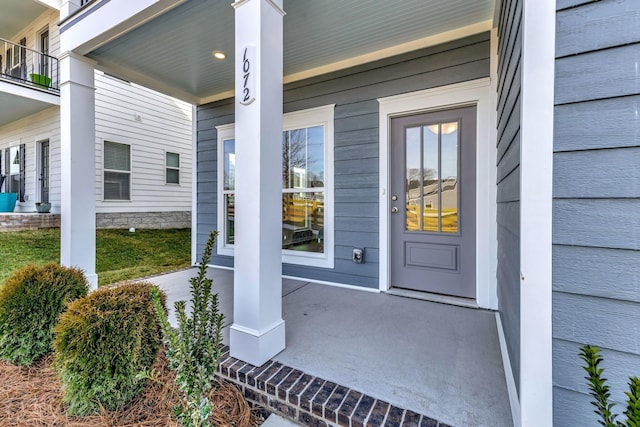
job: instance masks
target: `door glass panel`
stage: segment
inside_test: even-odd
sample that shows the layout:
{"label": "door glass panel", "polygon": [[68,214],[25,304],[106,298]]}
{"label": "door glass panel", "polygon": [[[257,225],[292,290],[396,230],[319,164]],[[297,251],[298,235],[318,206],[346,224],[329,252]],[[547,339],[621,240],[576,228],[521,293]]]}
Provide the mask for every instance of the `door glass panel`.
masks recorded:
{"label": "door glass panel", "polygon": [[423,207],[423,224],[422,231],[437,232],[439,229],[439,184],[439,140],[440,125],[432,125],[423,128]]}
{"label": "door glass panel", "polygon": [[441,165],[442,170],[441,177],[441,232],[448,233],[458,233],[458,205],[459,207],[458,193],[458,122],[446,123],[441,125],[441,152],[442,150]]}
{"label": "door glass panel", "polygon": [[418,231],[421,229],[420,218],[420,207],[422,203],[421,184],[422,169],[421,162],[421,136],[420,127],[414,127],[412,128],[407,128],[405,137],[406,145],[406,200],[406,230],[411,231]]}

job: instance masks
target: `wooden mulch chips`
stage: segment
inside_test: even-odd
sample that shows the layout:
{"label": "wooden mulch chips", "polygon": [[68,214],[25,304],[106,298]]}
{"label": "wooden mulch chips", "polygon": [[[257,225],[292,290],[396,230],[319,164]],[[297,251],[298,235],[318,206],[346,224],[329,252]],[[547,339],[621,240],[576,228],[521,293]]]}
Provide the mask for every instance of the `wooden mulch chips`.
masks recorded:
{"label": "wooden mulch chips", "polygon": [[[48,356],[30,367],[18,367],[0,361],[0,427],[11,427],[61,426],[68,427],[132,427],[136,426],[163,427],[179,427],[173,415],[174,407],[181,401],[174,381],[175,373],[169,370],[165,356],[160,354],[154,366],[157,376],[154,380],[149,380],[145,392],[120,411],[111,411],[102,410],[99,414],[82,417],[72,417],[67,415],[61,387],[51,366],[52,356]],[[212,425],[220,426],[251,427],[261,424],[261,418],[257,412],[251,410],[241,392],[232,384],[221,382],[210,397],[216,408],[212,415]]]}

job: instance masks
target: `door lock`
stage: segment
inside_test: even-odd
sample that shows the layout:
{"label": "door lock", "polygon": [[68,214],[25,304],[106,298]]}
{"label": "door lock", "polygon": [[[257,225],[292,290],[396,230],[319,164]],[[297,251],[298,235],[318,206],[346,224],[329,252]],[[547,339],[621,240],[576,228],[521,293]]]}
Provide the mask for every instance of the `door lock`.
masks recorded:
{"label": "door lock", "polygon": [[391,198],[392,201],[397,201],[398,197],[395,195],[394,194]]}
{"label": "door lock", "polygon": [[396,213],[398,212],[398,208],[394,206],[395,207],[392,207],[391,211],[392,213]]}

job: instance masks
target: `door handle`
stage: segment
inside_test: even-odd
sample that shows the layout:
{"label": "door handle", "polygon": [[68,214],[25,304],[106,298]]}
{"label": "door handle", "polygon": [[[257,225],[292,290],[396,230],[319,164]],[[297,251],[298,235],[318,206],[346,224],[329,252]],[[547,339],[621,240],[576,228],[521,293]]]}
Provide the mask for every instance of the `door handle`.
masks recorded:
{"label": "door handle", "polygon": [[395,207],[392,207],[391,211],[392,213],[396,213],[398,212],[398,208],[394,206]]}

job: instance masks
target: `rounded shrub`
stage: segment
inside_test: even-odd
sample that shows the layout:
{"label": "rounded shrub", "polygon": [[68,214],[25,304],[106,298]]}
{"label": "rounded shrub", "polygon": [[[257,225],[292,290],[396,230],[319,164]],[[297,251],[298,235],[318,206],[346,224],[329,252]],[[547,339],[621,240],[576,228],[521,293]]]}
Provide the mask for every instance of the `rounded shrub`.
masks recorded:
{"label": "rounded shrub", "polygon": [[80,269],[64,267],[54,263],[41,266],[27,266],[15,272],[0,288],[0,358],[11,363],[28,366],[52,350],[53,329],[62,313],[70,302],[86,295],[88,291],[88,282]]}
{"label": "rounded shrub", "polygon": [[[108,410],[117,410],[142,391],[145,385],[145,376],[139,374],[150,370],[161,344],[161,331],[151,298],[151,290],[156,287],[151,283],[139,282],[98,289],[84,298],[74,301],[63,315],[55,329],[54,349],[55,353],[54,365],[63,386],[64,398],[71,415],[85,415],[96,412],[102,407]],[[166,296],[162,293],[162,305],[166,306]]]}

